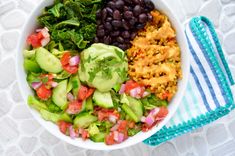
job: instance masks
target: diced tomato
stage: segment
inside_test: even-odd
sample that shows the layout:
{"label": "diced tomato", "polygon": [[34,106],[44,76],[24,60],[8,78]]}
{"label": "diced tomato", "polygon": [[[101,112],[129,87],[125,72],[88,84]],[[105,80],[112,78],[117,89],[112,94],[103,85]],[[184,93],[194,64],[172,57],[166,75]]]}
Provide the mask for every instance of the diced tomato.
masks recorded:
{"label": "diced tomato", "polygon": [[128,122],[125,120],[120,121],[122,120],[118,121],[120,122],[118,128],[118,132],[122,132],[123,134],[126,130],[127,132],[127,126]]}
{"label": "diced tomato", "polygon": [[152,127],[153,127],[158,123],[161,121],[156,121],[150,126],[147,124],[146,123],[142,124],[142,131],[145,132],[150,131],[148,130],[152,129]]}
{"label": "diced tomato", "polygon": [[162,99],[165,100],[168,98],[169,94],[169,92],[167,91],[162,94]]}
{"label": "diced tomato", "polygon": [[131,90],[141,85],[139,85],[139,84],[132,80],[130,80],[126,82],[125,89],[125,91],[128,95],[130,91]]}
{"label": "diced tomato", "polygon": [[65,52],[61,58],[60,60],[62,65],[62,66],[70,64],[69,63],[69,59],[70,61],[71,56],[70,52]]}
{"label": "diced tomato", "polygon": [[89,89],[86,87],[82,85],[81,86],[78,92],[78,100],[81,100],[82,101],[86,99],[88,92]]}
{"label": "diced tomato", "polygon": [[94,92],[96,90],[93,88],[89,88],[89,89],[86,95],[86,98],[90,97]]}
{"label": "diced tomato", "polygon": [[78,69],[78,66],[71,66],[68,64],[63,66],[62,66],[64,70],[68,72],[69,73],[73,74],[77,73]]}
{"label": "diced tomato", "polygon": [[60,130],[63,134],[67,134],[67,132],[70,125],[71,127],[71,123],[66,122],[62,120],[58,122],[58,125]]}
{"label": "diced tomato", "polygon": [[81,136],[82,134],[82,139],[85,140],[89,137],[89,134],[87,130],[83,130]]}
{"label": "diced tomato", "polygon": [[71,114],[75,114],[79,113],[82,107],[82,102],[76,100],[71,102],[70,102],[66,111],[67,113]]}
{"label": "diced tomato", "polygon": [[166,117],[168,113],[168,109],[165,107],[160,107],[160,109],[158,113],[155,118],[157,119],[161,119],[159,120],[157,120],[150,126],[147,124],[146,123],[142,124],[142,130],[143,132],[147,132],[149,130],[157,124],[163,119],[165,118],[163,117]]}
{"label": "diced tomato", "polygon": [[81,100],[82,101],[86,99],[92,95],[95,89],[93,88],[89,88],[85,86],[81,85],[81,86],[78,93],[78,100]]}
{"label": "diced tomato", "polygon": [[72,74],[73,74],[77,73],[78,69],[78,68],[77,64],[76,66],[71,66],[69,65],[69,61],[71,57],[71,56],[70,52],[65,52],[60,60],[61,63],[64,70]]}
{"label": "diced tomato", "polygon": [[158,118],[162,118],[166,117],[168,113],[168,109],[165,107],[160,107],[160,109],[157,115],[155,116]]}
{"label": "diced tomato", "polygon": [[112,115],[116,117],[118,120],[120,118],[120,114],[115,110],[113,109],[102,109],[98,111],[98,120],[101,121],[108,119],[110,115]]}
{"label": "diced tomato", "polygon": [[30,46],[30,44],[35,48],[42,46],[41,45],[41,41],[42,40],[38,39],[38,35],[37,34],[33,34],[29,36],[28,35],[27,42]]}
{"label": "diced tomato", "polygon": [[114,132],[111,132],[110,134],[105,137],[105,142],[107,145],[111,145],[115,144],[114,136]]}
{"label": "diced tomato", "polygon": [[43,84],[38,88],[36,90],[37,95],[40,99],[45,100],[46,100],[51,97],[52,93],[52,91],[50,89],[46,88],[47,87]]}
{"label": "diced tomato", "polygon": [[37,37],[39,41],[40,40],[44,38],[44,37],[41,31],[37,33]]}
{"label": "diced tomato", "polygon": [[107,114],[101,111],[99,111],[98,114],[98,120],[101,121],[105,119],[106,117],[107,119]]}
{"label": "diced tomato", "polygon": [[124,136],[124,140],[126,140],[128,137],[128,131],[126,130],[123,132]]}

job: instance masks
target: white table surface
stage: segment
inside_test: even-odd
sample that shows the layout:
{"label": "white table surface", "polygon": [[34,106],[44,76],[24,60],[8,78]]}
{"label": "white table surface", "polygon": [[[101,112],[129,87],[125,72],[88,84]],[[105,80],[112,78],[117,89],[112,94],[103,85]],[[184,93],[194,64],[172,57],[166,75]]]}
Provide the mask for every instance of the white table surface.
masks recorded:
{"label": "white table surface", "polygon": [[[26,107],[19,92],[15,71],[15,48],[19,38],[23,25],[27,19],[28,15],[42,0],[0,0],[0,156],[54,156],[117,156],[208,156],[235,156],[235,113],[234,111],[227,116],[209,125],[165,143],[157,147],[150,147],[141,143],[125,149],[107,152],[87,150],[75,147],[59,140],[50,134],[42,127],[35,120],[29,112]],[[234,77],[235,77],[235,0],[165,0],[183,23],[194,15],[204,15],[210,18],[214,23],[225,52]]]}

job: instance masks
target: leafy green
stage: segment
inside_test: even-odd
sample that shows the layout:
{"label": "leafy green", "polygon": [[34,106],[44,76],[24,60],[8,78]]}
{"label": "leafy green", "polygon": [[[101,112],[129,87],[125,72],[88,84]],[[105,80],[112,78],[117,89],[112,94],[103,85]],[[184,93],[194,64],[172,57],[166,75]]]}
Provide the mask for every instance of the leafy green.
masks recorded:
{"label": "leafy green", "polygon": [[96,14],[97,10],[101,8],[102,0],[55,0],[53,5],[45,8],[41,16],[38,17],[38,21],[40,25],[48,28],[51,34],[51,39],[57,44],[64,49],[68,49],[72,50],[77,49],[81,50],[86,48],[93,40],[95,36],[96,32]]}
{"label": "leafy green", "polygon": [[61,3],[60,3],[56,4],[56,5],[47,11],[50,13],[51,13],[56,17],[60,17],[60,10],[63,6],[63,4]]}
{"label": "leafy green", "polygon": [[35,56],[35,50],[26,50],[26,48],[23,52],[24,57],[27,58],[31,58]]}
{"label": "leafy green", "polygon": [[120,103],[120,95],[113,90],[110,91],[113,103],[114,107],[117,109]]}
{"label": "leafy green", "polygon": [[57,113],[52,113],[46,110],[42,109],[41,111],[40,109],[40,113],[42,117],[42,118],[48,121],[52,121],[52,122],[56,123],[61,120],[68,122],[72,122],[72,120],[70,116],[66,113],[61,114]]}
{"label": "leafy green", "polygon": [[134,129],[128,129],[128,136],[133,136],[142,130],[140,129],[136,129],[132,128]]}
{"label": "leafy green", "polygon": [[158,98],[153,94],[150,95],[142,99],[141,100],[142,104],[143,104],[145,109],[148,110],[150,110],[157,107],[166,106],[168,105],[168,102],[166,100],[162,100]]}
{"label": "leafy green", "polygon": [[47,109],[47,105],[44,103],[43,103],[37,99],[33,96],[29,95],[31,96],[28,96],[28,105],[40,111],[40,110],[45,109]]}
{"label": "leafy green", "polygon": [[49,103],[51,104],[48,104],[48,110],[53,113],[61,112],[61,110],[58,106],[53,103]]}
{"label": "leafy green", "polygon": [[31,85],[32,82],[40,82],[41,81],[39,77],[40,74],[35,73],[31,72],[27,74],[27,80],[30,85]]}

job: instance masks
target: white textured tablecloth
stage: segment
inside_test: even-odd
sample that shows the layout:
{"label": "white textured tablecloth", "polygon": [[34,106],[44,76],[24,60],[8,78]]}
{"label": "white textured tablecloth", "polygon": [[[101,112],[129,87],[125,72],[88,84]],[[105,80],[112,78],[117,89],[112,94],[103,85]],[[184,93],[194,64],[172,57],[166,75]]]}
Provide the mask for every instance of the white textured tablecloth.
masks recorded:
{"label": "white textured tablecloth", "polygon": [[[14,54],[16,53],[15,48],[19,38],[23,25],[26,21],[29,14],[42,0],[0,0],[0,156],[25,156],[29,155],[38,156],[110,156],[235,156],[235,110],[227,116],[209,125],[165,143],[157,147],[149,147],[141,143],[125,149],[107,152],[86,150],[68,144],[56,138],[50,134],[33,119],[21,97],[16,79],[15,68],[15,61]],[[214,23],[228,60],[232,73],[235,79],[235,0],[165,0],[182,22],[186,21],[191,17],[197,15],[203,15],[209,17]]]}

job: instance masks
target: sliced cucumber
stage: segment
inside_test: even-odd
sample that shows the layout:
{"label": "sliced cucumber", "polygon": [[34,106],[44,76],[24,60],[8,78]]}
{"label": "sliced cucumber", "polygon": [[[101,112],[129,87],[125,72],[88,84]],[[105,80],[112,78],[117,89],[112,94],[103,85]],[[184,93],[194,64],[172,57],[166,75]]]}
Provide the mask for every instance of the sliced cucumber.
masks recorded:
{"label": "sliced cucumber", "polygon": [[130,118],[134,120],[136,122],[140,121],[139,120],[137,116],[128,105],[124,103],[122,106],[122,108]]}
{"label": "sliced cucumber", "polygon": [[89,111],[93,110],[93,105],[91,97],[87,98],[89,99],[83,100],[82,105],[81,113],[83,111]]}
{"label": "sliced cucumber", "polygon": [[96,134],[92,136],[90,136],[90,139],[95,142],[104,142],[105,138],[105,136],[108,134],[101,132],[98,134]]}
{"label": "sliced cucumber", "polygon": [[40,109],[40,113],[42,117],[42,118],[48,121],[52,121],[52,122],[56,123],[60,120],[62,120],[68,122],[72,122],[72,120],[70,116],[66,113],[61,114],[53,113],[50,112],[46,110],[42,109],[41,111]]}
{"label": "sliced cucumber", "polygon": [[67,107],[67,91],[66,93],[67,85],[67,80],[64,80],[60,82],[57,87],[56,86],[53,90],[52,98],[53,102],[63,110]]}
{"label": "sliced cucumber", "polygon": [[25,70],[31,72],[38,73],[42,71],[37,62],[36,61],[28,60],[30,59],[25,59],[24,62],[24,66]]}
{"label": "sliced cucumber", "polygon": [[78,115],[74,120],[74,125],[79,127],[80,128],[86,128],[92,123],[96,121],[97,121],[97,117],[92,115],[88,113],[82,113]]}
{"label": "sliced cucumber", "polygon": [[93,105],[92,98],[90,97],[86,100],[85,109],[86,111],[90,111],[93,110]]}
{"label": "sliced cucumber", "polygon": [[[138,119],[139,120],[135,120],[136,122],[140,121],[140,119],[143,115],[143,106],[141,102],[141,101],[126,95],[127,94],[122,94],[120,102],[127,105],[132,111]],[[130,116],[131,118],[130,114],[126,113]]]}
{"label": "sliced cucumber", "polygon": [[138,117],[139,121],[143,115],[143,106],[141,102],[140,101],[140,100],[133,98],[129,96],[127,96],[127,98],[129,102],[128,106],[129,106],[136,115]]}
{"label": "sliced cucumber", "polygon": [[114,106],[113,103],[110,92],[101,92],[97,90],[96,89],[93,95],[93,99],[98,106],[106,108],[112,108]]}
{"label": "sliced cucumber", "polygon": [[73,86],[72,85],[72,77],[70,77],[68,83],[66,91],[68,93],[72,90]]}
{"label": "sliced cucumber", "polygon": [[72,90],[73,94],[77,99],[78,92],[81,85],[78,75],[77,75],[73,77],[72,78],[72,83],[71,81],[72,85]]}
{"label": "sliced cucumber", "polygon": [[48,72],[54,73],[58,73],[62,71],[63,70],[62,67],[60,60],[55,56],[49,52],[49,51],[44,48],[40,47],[41,48],[36,49],[36,60],[40,67],[44,70]]}

